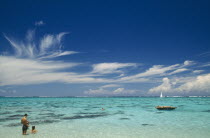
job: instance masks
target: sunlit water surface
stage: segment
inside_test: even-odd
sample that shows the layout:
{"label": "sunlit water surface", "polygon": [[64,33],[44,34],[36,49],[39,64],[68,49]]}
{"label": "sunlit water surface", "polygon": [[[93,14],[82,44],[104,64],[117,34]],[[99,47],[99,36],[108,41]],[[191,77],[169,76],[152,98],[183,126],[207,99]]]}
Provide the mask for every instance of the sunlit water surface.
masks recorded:
{"label": "sunlit water surface", "polygon": [[[131,98],[126,98],[0,98],[0,138],[77,138],[210,138],[210,98],[135,98]],[[22,127],[20,121],[22,117],[25,113],[29,114],[28,119],[30,122],[30,128],[28,132],[30,132],[32,125],[35,125],[38,132],[37,134],[30,134],[26,136],[22,136]],[[161,105],[176,106],[177,109],[170,111],[158,111],[154,106]],[[106,110],[101,110],[102,107]]]}

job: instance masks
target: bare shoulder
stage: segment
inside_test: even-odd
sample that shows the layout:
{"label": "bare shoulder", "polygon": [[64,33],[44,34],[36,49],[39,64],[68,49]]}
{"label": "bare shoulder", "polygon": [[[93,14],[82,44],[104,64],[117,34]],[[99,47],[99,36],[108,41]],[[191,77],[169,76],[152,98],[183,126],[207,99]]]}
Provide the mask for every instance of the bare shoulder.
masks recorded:
{"label": "bare shoulder", "polygon": [[37,133],[39,131],[35,130],[31,130],[31,133]]}
{"label": "bare shoulder", "polygon": [[20,120],[26,120],[26,118],[24,117]]}
{"label": "bare shoulder", "polygon": [[28,122],[26,118],[24,116],[21,120],[21,123],[26,125]]}
{"label": "bare shoulder", "polygon": [[25,119],[24,116],[21,120],[22,124],[25,120]]}

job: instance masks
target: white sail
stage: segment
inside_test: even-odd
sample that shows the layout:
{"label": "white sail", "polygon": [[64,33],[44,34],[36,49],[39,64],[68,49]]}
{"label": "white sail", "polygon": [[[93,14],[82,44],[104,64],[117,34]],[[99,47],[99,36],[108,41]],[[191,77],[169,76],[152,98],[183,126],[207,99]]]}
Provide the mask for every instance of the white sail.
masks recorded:
{"label": "white sail", "polygon": [[161,91],[160,97],[164,97],[163,96]]}

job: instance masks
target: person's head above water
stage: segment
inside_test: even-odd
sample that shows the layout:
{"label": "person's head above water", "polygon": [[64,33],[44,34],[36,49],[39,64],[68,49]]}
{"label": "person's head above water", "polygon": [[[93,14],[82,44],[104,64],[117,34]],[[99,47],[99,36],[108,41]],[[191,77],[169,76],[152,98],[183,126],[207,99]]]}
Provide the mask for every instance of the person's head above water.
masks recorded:
{"label": "person's head above water", "polygon": [[23,116],[27,117],[29,115],[26,114]]}
{"label": "person's head above water", "polygon": [[32,130],[36,129],[35,128],[35,126],[32,126]]}

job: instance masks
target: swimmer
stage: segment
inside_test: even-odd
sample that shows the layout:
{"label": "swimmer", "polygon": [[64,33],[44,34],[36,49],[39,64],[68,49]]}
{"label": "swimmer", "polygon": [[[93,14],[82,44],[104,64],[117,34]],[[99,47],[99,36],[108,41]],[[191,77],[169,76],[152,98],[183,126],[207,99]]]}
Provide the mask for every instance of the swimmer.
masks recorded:
{"label": "swimmer", "polygon": [[31,134],[32,133],[34,134],[37,133],[37,129],[36,131],[35,126],[32,126]]}

